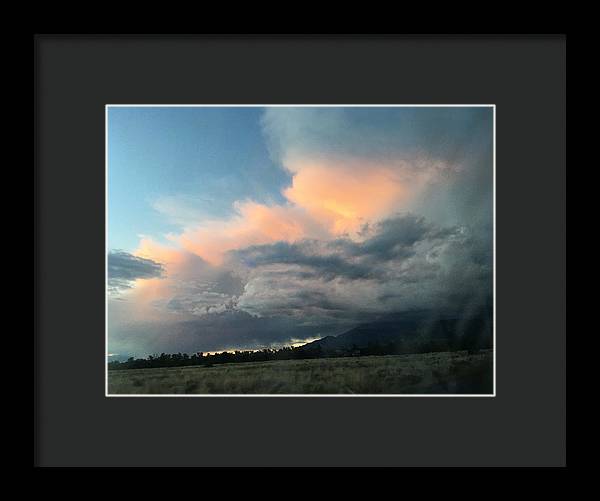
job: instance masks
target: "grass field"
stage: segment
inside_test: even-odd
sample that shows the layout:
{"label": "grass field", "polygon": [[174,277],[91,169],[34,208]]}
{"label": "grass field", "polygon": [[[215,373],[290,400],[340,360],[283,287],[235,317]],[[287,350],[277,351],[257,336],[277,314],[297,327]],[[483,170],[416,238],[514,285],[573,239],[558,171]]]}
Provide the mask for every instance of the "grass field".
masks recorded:
{"label": "grass field", "polygon": [[208,367],[199,366],[189,367],[119,370],[109,370],[108,389],[110,394],[420,394],[488,394],[493,392],[493,354],[490,349],[473,354],[462,352],[444,352],[409,355],[372,356],[225,364]]}

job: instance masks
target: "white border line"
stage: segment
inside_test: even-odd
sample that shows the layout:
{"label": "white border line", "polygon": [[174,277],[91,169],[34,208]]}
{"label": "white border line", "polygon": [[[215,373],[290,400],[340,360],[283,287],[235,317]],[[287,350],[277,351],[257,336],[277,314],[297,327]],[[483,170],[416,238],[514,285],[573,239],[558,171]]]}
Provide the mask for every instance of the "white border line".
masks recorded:
{"label": "white border line", "polygon": [[496,397],[496,381],[497,363],[496,359],[497,355],[496,330],[496,316],[497,312],[496,303],[496,106],[493,104],[493,184],[492,188],[493,196],[493,299],[492,297],[493,305],[493,396]]}
{"label": "white border line", "polygon": [[105,351],[104,355],[105,375],[105,396],[109,398],[108,387],[108,209],[109,205],[108,200],[108,112],[109,106],[106,104],[104,116],[105,124],[105,281],[104,285],[105,307]]}
{"label": "white border line", "polygon": [[[398,397],[467,397],[496,398],[496,392],[497,351],[496,338],[496,104],[300,104],[152,104],[105,104],[105,123],[105,282],[104,286],[105,302],[105,351],[104,356],[105,378],[105,397],[109,398],[116,397],[218,397],[302,397],[306,398],[323,397],[370,397],[375,398]],[[493,394],[487,394],[108,394],[108,297],[107,291],[108,281],[108,111],[109,107],[118,108],[132,107],[139,108],[166,107],[171,108],[225,108],[229,107],[242,108],[289,107],[316,107],[333,108],[346,107],[350,108],[407,107],[419,108],[436,107],[442,108],[449,107],[492,107],[493,113],[493,279]]]}

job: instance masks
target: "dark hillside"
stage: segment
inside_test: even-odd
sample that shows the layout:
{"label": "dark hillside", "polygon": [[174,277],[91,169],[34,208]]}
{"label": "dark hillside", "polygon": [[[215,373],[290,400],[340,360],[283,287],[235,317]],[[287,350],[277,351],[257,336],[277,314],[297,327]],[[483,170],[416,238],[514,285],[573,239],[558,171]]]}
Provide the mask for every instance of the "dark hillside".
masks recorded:
{"label": "dark hillside", "polygon": [[362,324],[337,336],[328,336],[305,345],[299,348],[307,353],[318,352],[323,356],[338,354],[350,351],[359,354],[375,354],[383,349],[386,353],[404,353],[428,351],[440,351],[461,349],[474,350],[492,347],[493,322],[491,312],[481,311],[467,318],[441,318],[433,320],[425,318],[400,318],[396,315],[377,321]]}

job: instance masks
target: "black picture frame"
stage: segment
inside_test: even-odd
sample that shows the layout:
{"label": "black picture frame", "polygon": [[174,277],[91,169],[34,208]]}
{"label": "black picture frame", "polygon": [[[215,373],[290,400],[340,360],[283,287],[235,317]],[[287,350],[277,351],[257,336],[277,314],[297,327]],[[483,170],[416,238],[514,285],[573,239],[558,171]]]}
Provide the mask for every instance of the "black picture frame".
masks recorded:
{"label": "black picture frame", "polygon": [[[35,466],[566,466],[566,37],[562,35],[527,36],[223,35],[39,35],[34,35],[35,77],[35,181],[34,414]],[[496,305],[497,395],[493,398],[361,398],[355,399],[301,398],[141,399],[104,397],[104,273],[105,253],[104,109],[108,103],[172,104],[317,104],[444,104],[493,103],[496,107]]]}

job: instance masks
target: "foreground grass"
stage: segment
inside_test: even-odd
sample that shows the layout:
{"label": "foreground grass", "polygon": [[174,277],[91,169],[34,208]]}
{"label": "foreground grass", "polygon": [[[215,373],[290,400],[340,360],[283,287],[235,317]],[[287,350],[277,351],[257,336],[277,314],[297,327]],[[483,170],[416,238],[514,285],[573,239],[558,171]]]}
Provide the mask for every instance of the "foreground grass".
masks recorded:
{"label": "foreground grass", "polygon": [[462,352],[445,352],[409,355],[372,356],[225,364],[208,367],[201,366],[108,371],[108,394],[420,394],[487,394],[492,393],[493,369],[493,355],[490,349],[473,354]]}

